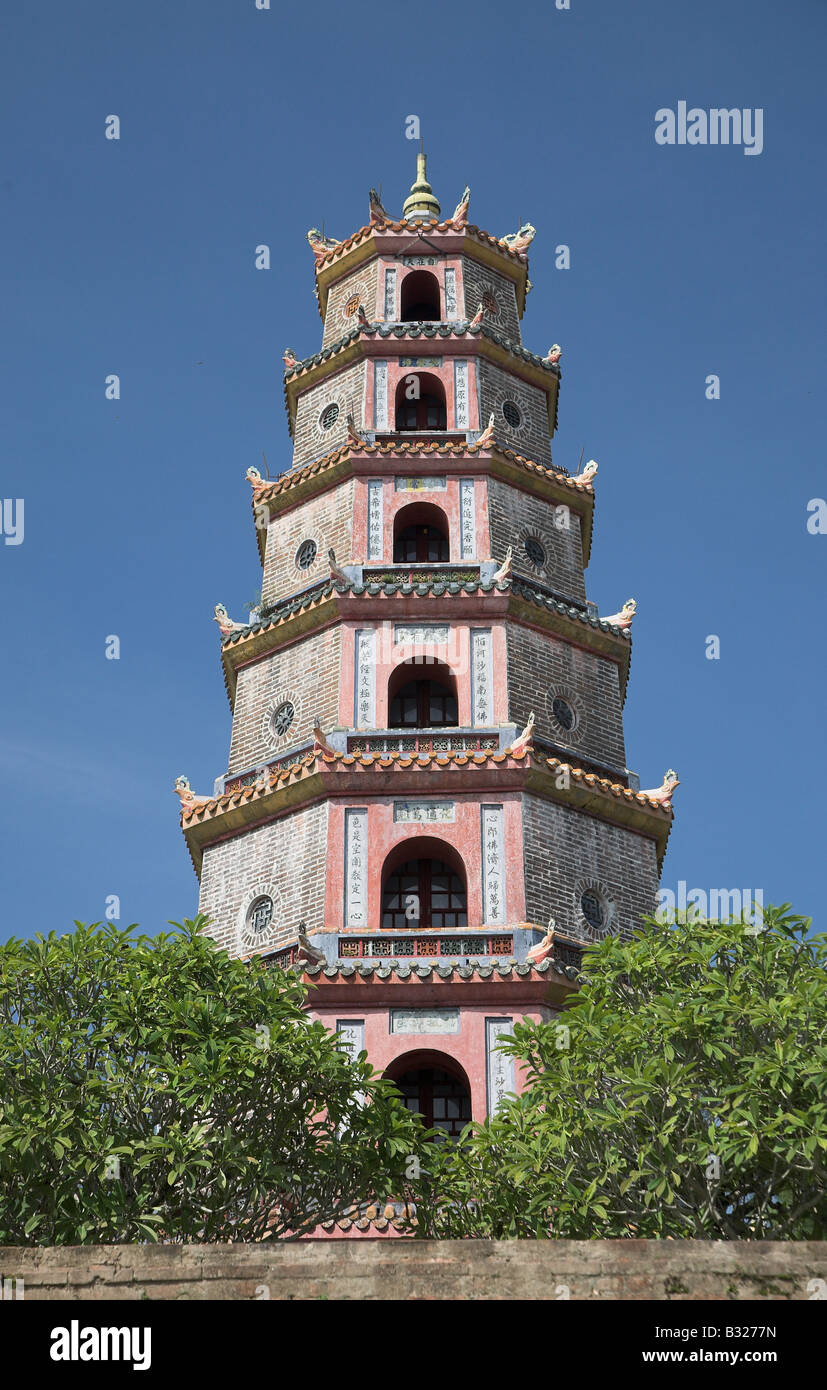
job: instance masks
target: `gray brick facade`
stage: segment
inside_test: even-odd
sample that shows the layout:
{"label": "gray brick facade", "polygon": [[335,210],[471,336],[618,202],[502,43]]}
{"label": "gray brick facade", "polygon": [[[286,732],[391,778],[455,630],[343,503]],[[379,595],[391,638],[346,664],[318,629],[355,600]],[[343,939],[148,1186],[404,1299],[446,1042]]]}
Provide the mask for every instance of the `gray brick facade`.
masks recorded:
{"label": "gray brick facade", "polygon": [[465,317],[470,320],[478,312],[484,293],[492,294],[498,305],[498,314],[488,313],[484,321],[511,342],[520,345],[522,341],[515,289],[512,281],[469,257],[465,257],[463,263],[463,279],[465,290]]}
{"label": "gray brick facade", "polygon": [[[341,629],[337,626],[328,628],[242,669],[238,674],[228,772],[233,774],[277,758],[281,752],[312,738],[313,718],[318,717],[327,730],[338,723],[338,694],[340,679]],[[286,704],[292,708],[294,718],[282,736],[274,728],[274,714]]]}
{"label": "gray brick facade", "polygon": [[[268,527],[262,588],[264,602],[270,604],[310,587],[329,576],[328,550],[333,548],[340,563],[351,559],[353,500],[353,481],[349,480],[339,486],[278,516]],[[299,552],[302,545],[312,540],[316,547],[315,557],[310,565],[303,569],[299,562]]]}
{"label": "gray brick facade", "polygon": [[252,953],[238,935],[244,909],[260,890],[270,889],[275,906],[273,929],[259,948],[267,952],[296,939],[297,926],[303,920],[310,931],[323,926],[328,807],[323,802],[294,811],[277,820],[205,848],[203,860],[198,910],[213,919],[211,934],[231,955]]}
{"label": "gray brick facade", "polygon": [[[551,464],[551,448],[549,435],[548,398],[544,391],[520,379],[516,372],[512,374],[480,357],[478,366],[480,386],[480,420],[487,424],[490,413],[494,412],[497,437],[510,448],[536,461]],[[521,417],[519,426],[515,428],[504,418],[502,406],[506,402],[512,402],[517,408]]]}
{"label": "gray brick facade", "polygon": [[590,888],[601,894],[608,910],[608,930],[613,933],[628,933],[639,926],[641,916],[654,911],[659,880],[655,842],[626,829],[596,818],[561,803],[526,795],[523,799],[523,830],[527,920],[544,923],[553,915],[559,931],[587,940],[594,936],[579,907],[583,891]]}
{"label": "gray brick facade", "polygon": [[[363,428],[366,373],[366,363],[360,360],[299,395],[293,431],[294,442],[293,465],[298,466],[329,454],[346,443],[347,412],[352,412],[357,428]],[[338,416],[331,428],[324,428],[321,422],[322,413],[334,403],[338,408]]]}
{"label": "gray brick facade", "polygon": [[[513,547],[513,569],[516,574],[535,579],[569,597],[586,600],[579,516],[569,508],[567,514],[557,512],[553,504],[524,491],[492,478],[488,482],[489,522],[493,556],[502,559],[509,544]],[[542,564],[533,564],[525,550],[526,540],[532,539],[540,544],[546,556]]]}
{"label": "gray brick facade", "polygon": [[[592,759],[621,771],[625,769],[625,751],[618,666],[606,658],[520,624],[511,624],[507,631],[509,717],[522,728],[531,711],[535,712],[537,736],[575,749],[586,759]],[[575,726],[570,730],[563,728],[552,713],[554,697],[564,698],[575,713]]]}
{"label": "gray brick facade", "polygon": [[[323,347],[327,347],[341,339],[343,335],[353,329],[357,321],[352,302],[356,297],[363,304],[368,320],[373,321],[382,318],[381,309],[377,307],[377,288],[379,277],[379,266],[377,261],[371,261],[364,264],[332,285],[329,290],[324,321]],[[315,347],[304,355],[309,356]]]}

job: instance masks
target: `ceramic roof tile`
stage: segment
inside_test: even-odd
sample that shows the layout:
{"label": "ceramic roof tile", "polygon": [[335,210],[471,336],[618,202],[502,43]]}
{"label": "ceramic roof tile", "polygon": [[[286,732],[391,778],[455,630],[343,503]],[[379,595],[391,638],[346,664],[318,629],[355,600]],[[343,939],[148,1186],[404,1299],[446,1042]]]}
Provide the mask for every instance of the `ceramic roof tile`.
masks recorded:
{"label": "ceramic roof tile", "polygon": [[435,219],[417,219],[410,222],[405,219],[387,219],[360,228],[336,246],[318,255],[316,265],[317,272],[336,262],[344,255],[376,232],[408,232],[417,236],[417,228],[431,231],[465,233],[484,244],[492,245],[523,268],[527,263],[526,252],[515,252],[498,238],[470,223],[463,223],[457,226],[452,219],[439,220]]}

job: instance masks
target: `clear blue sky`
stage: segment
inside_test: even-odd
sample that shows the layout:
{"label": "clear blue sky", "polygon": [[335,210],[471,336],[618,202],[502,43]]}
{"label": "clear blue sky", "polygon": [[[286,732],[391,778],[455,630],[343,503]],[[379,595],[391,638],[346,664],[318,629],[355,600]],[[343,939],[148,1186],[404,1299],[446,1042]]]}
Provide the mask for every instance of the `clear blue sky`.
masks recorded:
{"label": "clear blue sky", "polygon": [[[468,181],[474,222],[501,236],[528,218],[536,227],[524,340],[536,352],[561,342],[564,374],[554,459],[572,468],[582,447],[600,462],[595,540],[587,590],[605,614],[634,594],[638,607],[626,722],[628,761],[650,787],[673,765],[682,777],[663,885],[751,888],[816,915],[823,892],[824,748],[824,579],[827,537],[807,534],[807,501],[824,494],[823,71],[827,14],[821,0],[572,1],[568,13],[543,3],[299,4],[258,11],[253,0],[143,0],[137,5],[39,0],[2,16],[3,400],[1,496],[25,499],[25,543],[0,547],[5,622],[0,733],[3,936],[102,918],[107,894],[121,897],[121,918],[153,930],[196,909],[197,885],[179,829],[172,779],[184,771],[201,792],[226,768],[230,723],[211,608],[220,599],[239,618],[261,582],[244,473],[265,452],[273,472],[289,464],[280,354],[285,343],[308,356],[321,342],[306,228],[321,224],[341,239],[367,221],[367,188],[381,183],[385,203],[398,210],[414,175],[414,146],[404,138],[405,115],[419,114],[434,188],[449,212]],[[764,150],[656,145],[654,113],[678,104],[764,109]],[[273,270],[254,270],[256,244],[272,245]],[[554,245],[571,246],[572,269],[554,269]],[[104,399],[106,374],[121,376],[121,400]],[[104,660],[106,635],[121,637],[121,660]],[[720,375],[721,400],[705,400],[705,377]],[[121,140],[104,139],[104,120],[119,115]],[[705,659],[707,635],[720,636],[721,660]]]}

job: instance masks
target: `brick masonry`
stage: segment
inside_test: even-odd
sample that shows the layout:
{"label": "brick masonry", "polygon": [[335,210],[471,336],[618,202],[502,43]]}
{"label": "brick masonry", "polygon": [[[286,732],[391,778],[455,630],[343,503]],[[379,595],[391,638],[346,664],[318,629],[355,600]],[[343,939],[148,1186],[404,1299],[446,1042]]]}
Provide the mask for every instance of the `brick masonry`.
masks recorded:
{"label": "brick masonry", "polygon": [[[352,411],[357,428],[363,427],[367,363],[362,359],[303,392],[298,399],[293,434],[294,441],[293,466],[299,466],[321,457],[344,445],[346,438],[347,413]],[[327,406],[335,403],[340,409],[335,425],[327,429],[321,429],[320,416]]]}
{"label": "brick masonry", "polygon": [[324,926],[324,885],[326,872],[328,803],[317,803],[289,813],[270,823],[207,847],[204,851],[198,908],[215,922],[209,932],[230,955],[251,954],[252,948],[241,943],[238,932],[243,910],[260,891],[267,890],[275,905],[273,930],[258,949],[271,950],[296,939],[297,924],[304,920],[310,932]]}
{"label": "brick masonry", "polygon": [[[549,435],[548,398],[546,392],[518,377],[518,364],[515,360],[515,374],[510,373],[480,357],[479,362],[480,396],[480,420],[486,424],[490,413],[494,412],[497,437],[509,447],[541,463],[551,464],[551,447]],[[522,418],[519,427],[513,429],[502,414],[502,405],[506,400],[516,403]]]}
{"label": "brick masonry", "polygon": [[463,275],[465,291],[465,315],[469,320],[474,317],[486,292],[493,294],[497,302],[499,312],[495,315],[487,314],[485,322],[513,343],[521,346],[522,342],[514,283],[506,277],[466,256],[463,262]]}
{"label": "brick masonry", "polygon": [[370,321],[377,321],[383,317],[377,296],[379,261],[371,260],[331,286],[328,294],[324,324],[323,347],[329,347],[357,325],[356,313],[344,313],[350,302],[357,294]]}
{"label": "brick masonry", "polygon": [[[585,583],[583,567],[580,519],[576,512],[557,513],[553,504],[492,477],[488,482],[489,522],[493,555],[501,561],[509,544],[513,547],[513,569],[516,574],[535,579],[569,597],[585,600]],[[539,541],[545,553],[545,562],[539,566],[532,564],[525,550],[525,543],[529,536]],[[568,529],[558,523],[563,520],[568,520]]]}
{"label": "brick masonry", "polygon": [[639,918],[654,911],[658,881],[656,843],[627,829],[590,816],[563,804],[528,795],[523,797],[523,828],[526,910],[527,920],[542,923],[553,915],[560,930],[589,940],[593,934],[579,907],[583,890],[593,887],[605,901],[608,931],[627,933],[639,926]]}
{"label": "brick masonry", "polygon": [[[346,563],[352,556],[353,480],[348,481],[287,512],[280,514],[268,527],[262,588],[265,603],[271,603],[299,592],[330,576],[328,551],[332,546],[340,563]],[[309,539],[316,543],[316,555],[312,564],[304,570],[298,566],[297,557],[300,546]]]}
{"label": "brick masonry", "polygon": [[[575,748],[584,756],[621,770],[626,767],[618,668],[613,661],[522,625],[512,624],[507,629],[508,664],[507,669],[509,719],[523,728],[533,709],[537,736]],[[575,726],[570,730],[563,729],[554,717],[552,703],[556,696],[566,699],[575,713]]]}
{"label": "brick masonry", "polygon": [[284,1242],[269,1246],[129,1245],[0,1249],[0,1278],[24,1280],[24,1300],[106,1301],[111,1300],[211,1300],[472,1301],[483,1300],[586,1301],[806,1301],[813,1298],[812,1281],[827,1277],[827,1242],[732,1242],[683,1240],[533,1241],[428,1241],[367,1239]]}
{"label": "brick masonry", "polygon": [[[317,716],[326,731],[338,723],[341,649],[341,627],[335,626],[318,632],[241,670],[238,675],[228,770],[230,774],[259,765],[278,756],[281,752],[312,738],[313,721]],[[272,714],[287,701],[293,706],[294,720],[282,736],[278,736],[273,727]]]}

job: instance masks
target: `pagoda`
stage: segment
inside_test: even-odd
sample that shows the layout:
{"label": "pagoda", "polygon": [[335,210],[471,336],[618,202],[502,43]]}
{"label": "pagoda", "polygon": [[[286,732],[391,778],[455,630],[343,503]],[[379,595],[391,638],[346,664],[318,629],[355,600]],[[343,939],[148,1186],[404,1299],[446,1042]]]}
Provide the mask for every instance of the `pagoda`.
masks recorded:
{"label": "pagoda", "polygon": [[233,719],[228,767],[209,796],[194,796],[186,778],[178,778],[183,830],[200,884],[200,907],[217,942],[233,956],[258,956],[303,972],[310,1011],[398,1085],[409,1107],[451,1136],[523,1082],[496,1044],[521,1018],[548,1019],[575,988],[582,946],[609,933],[629,933],[653,908],[672,815],[673,772],[649,793],[626,766],[622,713],[630,662],[633,599],[606,619],[586,597],[584,573],[592,541],[596,463],[573,476],[551,459],[561,377],[559,345],[540,356],[521,342],[533,226],[495,237],[469,222],[469,189],[444,219],[420,153],[416,180],[398,218],[389,214],[371,189],[369,222],[344,241],[309,232],[323,333],[320,350],[303,358],[285,349],[284,398],[293,448],[291,465],[273,480],[250,467],[253,519],[263,571],[261,606],[242,624],[216,604],[225,681]]}

